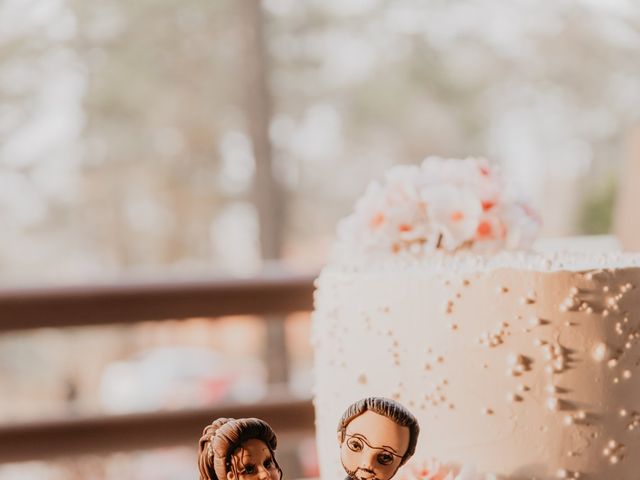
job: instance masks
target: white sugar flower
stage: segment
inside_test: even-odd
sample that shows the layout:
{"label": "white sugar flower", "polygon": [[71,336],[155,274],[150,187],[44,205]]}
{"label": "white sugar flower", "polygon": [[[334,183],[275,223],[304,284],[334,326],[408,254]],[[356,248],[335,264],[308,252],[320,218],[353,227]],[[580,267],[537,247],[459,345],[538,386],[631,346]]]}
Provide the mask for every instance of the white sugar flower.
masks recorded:
{"label": "white sugar flower", "polygon": [[529,208],[525,204],[519,203],[513,203],[506,206],[504,215],[505,223],[509,225],[509,229],[506,235],[506,243],[505,247],[508,249],[516,249],[520,245],[531,245],[537,237],[541,223],[537,215]]}
{"label": "white sugar flower", "polygon": [[423,198],[428,206],[430,217],[436,231],[441,234],[441,245],[445,250],[454,251],[475,235],[482,210],[482,206],[478,198],[471,192],[461,187],[448,184],[442,185],[435,185],[423,192]]}
{"label": "white sugar flower", "polygon": [[477,474],[474,468],[470,466],[457,467],[444,464],[432,458],[422,462],[410,464],[407,469],[409,473],[404,475],[402,480],[488,480],[489,477]]}

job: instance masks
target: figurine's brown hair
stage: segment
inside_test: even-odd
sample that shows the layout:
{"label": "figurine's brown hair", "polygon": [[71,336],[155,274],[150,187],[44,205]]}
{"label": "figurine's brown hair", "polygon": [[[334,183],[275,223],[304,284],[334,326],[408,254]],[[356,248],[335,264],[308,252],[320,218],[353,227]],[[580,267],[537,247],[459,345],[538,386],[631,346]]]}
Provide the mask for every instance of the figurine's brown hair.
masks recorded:
{"label": "figurine's brown hair", "polygon": [[277,445],[277,438],[271,427],[265,421],[255,418],[234,419],[230,418],[219,418],[205,428],[199,442],[199,454],[198,463],[200,475],[200,480],[227,480],[227,473],[233,469],[231,458],[235,451],[247,440],[256,439],[263,441],[269,449],[281,479],[282,471],[275,458],[274,452]]}
{"label": "figurine's brown hair", "polygon": [[384,397],[369,397],[358,401],[349,406],[345,411],[338,425],[338,430],[340,437],[340,444],[344,441],[348,424],[355,418],[360,415],[369,410],[389,418],[397,424],[409,428],[409,444],[400,464],[402,465],[414,454],[419,434],[419,427],[418,422],[414,415],[398,402]]}

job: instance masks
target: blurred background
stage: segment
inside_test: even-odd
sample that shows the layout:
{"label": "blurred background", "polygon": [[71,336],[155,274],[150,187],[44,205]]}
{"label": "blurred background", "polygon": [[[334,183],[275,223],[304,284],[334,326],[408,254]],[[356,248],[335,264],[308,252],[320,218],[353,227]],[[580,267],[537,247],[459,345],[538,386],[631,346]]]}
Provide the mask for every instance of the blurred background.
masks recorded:
{"label": "blurred background", "polygon": [[[435,0],[0,0],[0,285],[0,451],[20,439],[31,441],[42,455],[21,452],[0,456],[0,479],[197,479],[196,446],[204,419],[239,405],[274,406],[266,415],[309,414],[312,382],[309,314],[311,280],[325,260],[337,220],[347,214],[367,183],[397,163],[418,163],[427,155],[453,156],[484,155],[500,163],[543,215],[545,237],[615,234],[626,248],[640,250],[640,218],[635,212],[640,175],[640,7],[631,0],[516,1]],[[317,476],[311,420],[301,420],[302,428],[284,432],[278,455],[288,478]],[[114,438],[136,434],[125,426],[153,423],[161,432],[118,449],[118,439],[104,445],[77,432],[111,432],[107,419],[121,419]],[[163,301],[203,290],[213,299],[204,308],[188,302],[177,311],[162,311]],[[219,308],[227,280],[239,282],[247,307]],[[156,314],[134,313],[126,299],[150,291]],[[77,446],[62,455],[44,440],[75,436]],[[98,321],[105,292],[115,292],[112,315]],[[198,425],[191,436],[171,430],[182,420]],[[283,300],[277,309],[255,299],[266,293]],[[14,314],[28,302],[42,308],[29,314]]]}

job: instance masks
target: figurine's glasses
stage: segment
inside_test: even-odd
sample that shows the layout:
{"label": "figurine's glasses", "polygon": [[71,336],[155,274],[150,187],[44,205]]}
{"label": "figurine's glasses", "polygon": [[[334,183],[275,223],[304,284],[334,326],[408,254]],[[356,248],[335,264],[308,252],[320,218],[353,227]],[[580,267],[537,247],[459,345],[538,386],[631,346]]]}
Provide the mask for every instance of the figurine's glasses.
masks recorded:
{"label": "figurine's glasses", "polygon": [[358,453],[363,451],[365,446],[372,450],[377,450],[381,452],[376,455],[376,461],[382,465],[389,465],[393,463],[395,457],[402,458],[402,454],[401,456],[385,447],[372,446],[367,439],[362,434],[346,434],[347,447],[352,451]]}

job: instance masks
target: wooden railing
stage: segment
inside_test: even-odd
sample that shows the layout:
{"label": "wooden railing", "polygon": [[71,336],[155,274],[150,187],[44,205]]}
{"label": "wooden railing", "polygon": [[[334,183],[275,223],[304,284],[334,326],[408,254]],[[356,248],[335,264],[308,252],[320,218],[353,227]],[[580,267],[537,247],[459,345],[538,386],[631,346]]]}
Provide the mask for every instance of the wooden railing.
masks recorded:
{"label": "wooden railing", "polygon": [[[312,308],[313,276],[266,276],[245,280],[212,280],[157,282],[141,282],[64,287],[7,289],[0,291],[0,332],[47,327],[62,328],[67,327],[200,317],[218,318],[225,315],[266,314],[308,311]],[[283,392],[271,395],[257,404],[224,404],[206,408],[125,415],[110,415],[28,423],[0,426],[0,462],[4,462],[151,448],[189,443],[197,439],[202,427],[212,419],[221,416],[257,416],[266,420],[277,430],[286,432],[309,431],[313,428],[313,409],[310,399],[296,400]]]}

